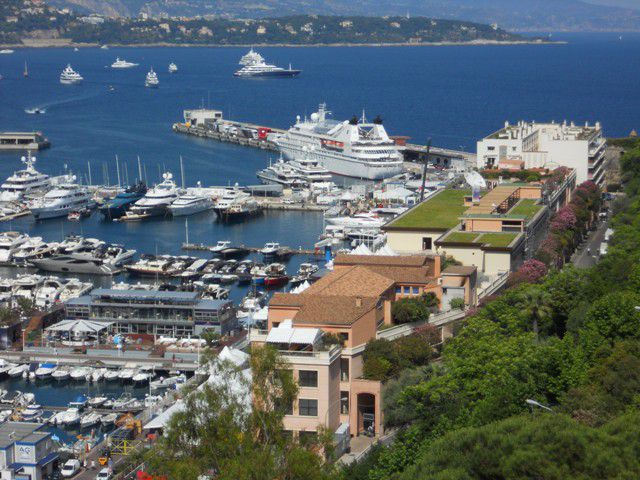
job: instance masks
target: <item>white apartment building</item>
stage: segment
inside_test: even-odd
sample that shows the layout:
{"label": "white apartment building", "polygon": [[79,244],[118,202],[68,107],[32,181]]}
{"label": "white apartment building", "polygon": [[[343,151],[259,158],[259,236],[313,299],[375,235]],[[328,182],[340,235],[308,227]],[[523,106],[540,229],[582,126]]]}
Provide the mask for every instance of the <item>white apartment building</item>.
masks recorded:
{"label": "white apartment building", "polygon": [[545,168],[554,169],[560,166],[565,166],[575,170],[578,184],[590,180],[601,186],[604,179],[604,169],[606,140],[603,136],[599,121],[593,127],[587,123],[583,126],[578,126],[573,123],[567,125],[566,121],[562,124],[554,123],[520,122],[514,126],[506,122],[504,128],[477,142],[477,165],[478,169],[493,168],[525,168]]}

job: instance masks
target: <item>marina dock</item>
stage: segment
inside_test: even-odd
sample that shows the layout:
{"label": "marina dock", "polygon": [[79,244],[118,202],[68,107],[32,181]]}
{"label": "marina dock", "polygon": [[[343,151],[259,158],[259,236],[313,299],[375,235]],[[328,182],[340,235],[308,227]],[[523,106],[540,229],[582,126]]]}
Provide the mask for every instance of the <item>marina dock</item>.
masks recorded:
{"label": "marina dock", "polygon": [[50,147],[50,141],[40,132],[0,132],[0,151],[9,150],[13,151],[20,150],[38,150]]}
{"label": "marina dock", "polygon": [[[287,247],[283,247],[282,252],[278,254],[270,255],[273,258],[283,258],[295,255],[314,255],[312,256],[324,255],[324,252],[318,250],[304,249],[302,248],[294,249]],[[211,245],[190,243],[182,243],[182,249],[188,251],[209,251],[215,246]],[[265,247],[248,247],[243,245],[237,248],[245,249],[249,253],[258,253]]]}

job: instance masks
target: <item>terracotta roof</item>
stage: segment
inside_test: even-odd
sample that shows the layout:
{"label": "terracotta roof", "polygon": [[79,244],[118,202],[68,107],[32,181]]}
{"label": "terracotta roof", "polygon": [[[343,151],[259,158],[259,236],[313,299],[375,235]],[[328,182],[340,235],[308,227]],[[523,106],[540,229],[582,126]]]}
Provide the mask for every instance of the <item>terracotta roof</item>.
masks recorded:
{"label": "terracotta roof", "polygon": [[350,325],[354,323],[364,315],[375,308],[378,300],[375,298],[364,298],[348,296],[324,296],[304,295],[306,298],[304,304],[296,314],[293,320],[294,324],[346,325]]}
{"label": "terracotta roof", "polygon": [[301,306],[304,302],[300,294],[280,293],[274,293],[269,303],[269,306]]}
{"label": "terracotta roof", "polygon": [[442,275],[462,275],[469,276],[473,274],[477,271],[477,267],[471,266],[464,266],[452,265],[443,270]]}
{"label": "terracotta roof", "polygon": [[313,284],[300,295],[306,296],[313,295],[329,296],[378,297],[394,285],[394,281],[388,277],[375,272],[372,268],[363,266],[353,266],[335,271],[325,276]]}

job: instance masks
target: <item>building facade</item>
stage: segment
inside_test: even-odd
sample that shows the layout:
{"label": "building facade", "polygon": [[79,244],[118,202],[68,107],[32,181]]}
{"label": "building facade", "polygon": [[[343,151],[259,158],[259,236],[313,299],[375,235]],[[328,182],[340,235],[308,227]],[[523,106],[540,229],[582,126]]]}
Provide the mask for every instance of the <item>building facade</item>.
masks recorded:
{"label": "building facade", "polygon": [[502,129],[477,142],[477,169],[512,168],[530,169],[539,168],[552,169],[562,166],[575,170],[578,184],[590,180],[602,187],[604,179],[604,172],[606,141],[600,124],[579,126],[573,123],[569,124],[522,122],[511,126],[508,121]]}
{"label": "building facade", "polygon": [[146,334],[156,336],[170,336],[180,338],[200,335],[204,330],[212,330],[223,335],[236,328],[235,314],[232,301],[226,300],[201,299],[196,292],[180,292],[132,290],[95,289],[88,295],[69,300],[65,306],[67,319],[84,319],[96,321],[112,322],[112,332],[123,334]]}
{"label": "building facade", "polygon": [[21,422],[6,422],[0,426],[0,478],[4,479],[29,480],[42,480],[48,478],[53,473],[55,463],[59,457],[52,439],[52,433],[45,430],[44,425],[39,423]]}

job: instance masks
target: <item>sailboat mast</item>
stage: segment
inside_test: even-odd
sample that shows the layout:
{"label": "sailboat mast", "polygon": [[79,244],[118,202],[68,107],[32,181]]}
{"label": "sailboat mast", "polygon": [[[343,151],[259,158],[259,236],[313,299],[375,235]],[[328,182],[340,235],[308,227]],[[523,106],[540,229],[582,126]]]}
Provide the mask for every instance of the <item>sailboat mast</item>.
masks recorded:
{"label": "sailboat mast", "polygon": [[139,156],[137,156],[138,167],[139,181],[142,182],[144,181],[142,174],[141,161]]}
{"label": "sailboat mast", "polygon": [[119,164],[118,156],[116,153],[115,157],[117,176],[117,186],[116,190],[117,192],[120,188],[121,182]]}
{"label": "sailboat mast", "polygon": [[184,173],[183,160],[181,154],[180,156],[180,160],[181,178],[182,188],[184,191],[185,187],[185,180]]}

